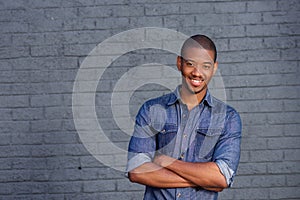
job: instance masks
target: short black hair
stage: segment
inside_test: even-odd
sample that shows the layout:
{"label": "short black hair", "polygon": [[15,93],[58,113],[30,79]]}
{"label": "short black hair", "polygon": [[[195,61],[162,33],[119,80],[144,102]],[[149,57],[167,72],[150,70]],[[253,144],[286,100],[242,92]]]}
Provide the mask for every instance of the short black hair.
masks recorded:
{"label": "short black hair", "polygon": [[185,50],[186,49],[192,47],[198,47],[203,48],[207,50],[212,50],[214,53],[214,62],[216,62],[217,58],[217,51],[216,47],[214,43],[208,36],[198,34],[190,37],[183,43],[181,50],[181,54],[182,58]]}

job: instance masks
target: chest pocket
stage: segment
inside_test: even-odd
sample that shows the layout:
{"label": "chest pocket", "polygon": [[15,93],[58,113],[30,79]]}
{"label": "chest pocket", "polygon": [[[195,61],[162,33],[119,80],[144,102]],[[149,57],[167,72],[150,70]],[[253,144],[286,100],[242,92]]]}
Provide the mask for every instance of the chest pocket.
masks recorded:
{"label": "chest pocket", "polygon": [[196,129],[195,148],[194,154],[195,154],[196,159],[201,159],[198,161],[210,161],[212,158],[213,153],[216,145],[218,141],[221,134],[221,129],[213,129],[203,128],[199,128],[197,129]]}
{"label": "chest pocket", "polygon": [[161,153],[171,156],[174,150],[176,138],[176,136],[178,129],[177,125],[173,124],[165,124],[161,130],[157,133],[156,138],[157,150]]}

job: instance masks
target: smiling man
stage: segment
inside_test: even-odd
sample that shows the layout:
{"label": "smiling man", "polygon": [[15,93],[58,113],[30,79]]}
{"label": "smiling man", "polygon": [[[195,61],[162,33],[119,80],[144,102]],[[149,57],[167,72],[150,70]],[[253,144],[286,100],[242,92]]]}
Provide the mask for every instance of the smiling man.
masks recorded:
{"label": "smiling man", "polygon": [[177,67],[182,75],[182,84],[172,93],[147,101],[141,108],[137,116],[134,132],[129,144],[127,171],[129,179],[134,182],[146,185],[146,190],[144,196],[144,200],[163,199],[201,199],[206,200],[217,199],[218,193],[231,185],[238,166],[240,156],[241,122],[239,115],[234,109],[209,94],[208,85],[218,67],[216,46],[211,39],[203,35],[194,35],[185,41],[181,50],[181,55],[177,57]]}

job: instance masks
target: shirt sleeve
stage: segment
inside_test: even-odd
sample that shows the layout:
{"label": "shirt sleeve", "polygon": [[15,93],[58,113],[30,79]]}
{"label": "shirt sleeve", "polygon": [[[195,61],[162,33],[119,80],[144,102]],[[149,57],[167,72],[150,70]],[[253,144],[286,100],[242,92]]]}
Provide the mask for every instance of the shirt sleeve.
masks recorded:
{"label": "shirt sleeve", "polygon": [[151,162],[153,159],[155,154],[156,146],[155,137],[155,133],[152,129],[150,125],[150,121],[149,110],[145,104],[144,104],[139,111],[137,116],[133,134],[130,140],[128,150],[128,158],[126,170],[126,174],[137,167],[147,162]]}
{"label": "shirt sleeve", "polygon": [[233,179],[236,173],[240,158],[241,131],[242,128],[240,116],[236,111],[231,108],[228,113],[228,117],[226,121],[224,129],[216,146],[214,154],[213,159],[226,179],[228,187],[232,187]]}

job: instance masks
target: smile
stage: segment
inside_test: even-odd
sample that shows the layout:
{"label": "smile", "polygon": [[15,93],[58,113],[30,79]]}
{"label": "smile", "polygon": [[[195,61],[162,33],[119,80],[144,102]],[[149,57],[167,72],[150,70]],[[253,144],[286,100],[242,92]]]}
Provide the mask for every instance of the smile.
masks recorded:
{"label": "smile", "polygon": [[189,79],[191,80],[191,84],[195,87],[197,87],[201,85],[204,81],[205,80],[200,79],[202,80],[198,79]]}

